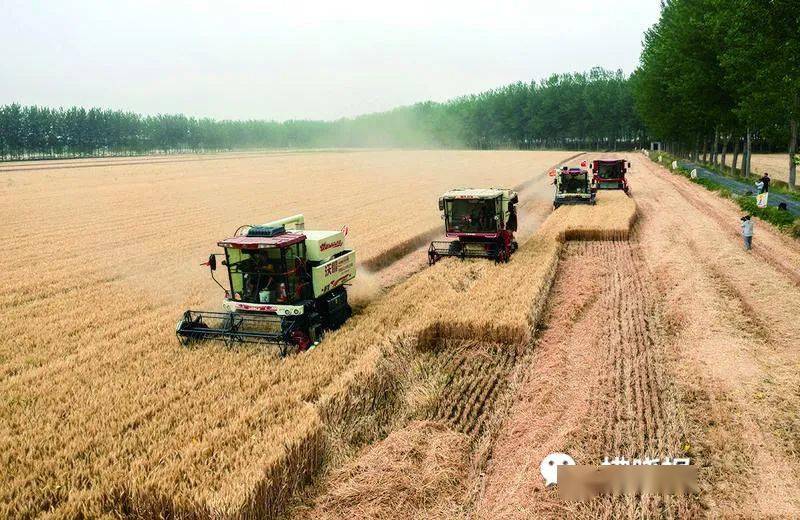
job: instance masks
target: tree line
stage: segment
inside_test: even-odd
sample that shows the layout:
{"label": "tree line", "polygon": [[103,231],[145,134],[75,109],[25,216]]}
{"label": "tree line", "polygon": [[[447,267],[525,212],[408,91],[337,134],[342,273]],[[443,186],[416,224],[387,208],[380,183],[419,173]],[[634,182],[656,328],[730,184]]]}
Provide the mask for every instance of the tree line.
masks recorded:
{"label": "tree line", "polygon": [[667,0],[662,2],[661,18],[645,35],[640,64],[631,79],[635,104],[650,134],[666,142],[669,151],[717,166],[748,175],[750,171],[750,155],[754,145],[765,151],[788,151],[789,185],[795,186],[798,121],[800,117],[800,11],[797,0]]}
{"label": "tree line", "polygon": [[0,159],[39,158],[233,150],[237,149],[381,146],[390,147],[434,147],[488,149],[501,148],[524,149],[558,148],[622,149],[641,145],[644,141],[644,126],[636,114],[629,79],[621,72],[596,68],[586,73],[555,74],[539,82],[517,83],[474,95],[463,96],[443,103],[425,102],[388,111],[332,121],[293,120],[281,122],[257,120],[238,121],[170,115],[143,116],[131,112],[83,107],[55,108],[11,104],[0,107]]}

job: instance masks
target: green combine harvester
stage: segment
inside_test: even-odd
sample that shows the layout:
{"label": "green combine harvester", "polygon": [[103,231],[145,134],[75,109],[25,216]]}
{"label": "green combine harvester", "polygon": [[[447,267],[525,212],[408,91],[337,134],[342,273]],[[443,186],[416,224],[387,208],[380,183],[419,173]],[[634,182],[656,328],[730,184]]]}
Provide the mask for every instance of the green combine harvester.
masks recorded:
{"label": "green combine harvester", "polygon": [[[186,310],[177,324],[176,334],[183,345],[202,340],[220,340],[228,344],[244,343],[277,344],[282,356],[291,348],[303,351],[320,341],[325,332],[340,327],[352,314],[347,298],[345,285],[356,277],[355,251],[345,248],[345,231],[305,231],[303,214],[260,225],[245,225],[237,229],[233,236],[217,243],[225,252],[210,255],[205,265],[209,266],[212,278],[225,292],[222,312]],[[221,263],[227,268],[227,288],[214,277],[218,256],[224,257]]]}
{"label": "green combine harvester", "polygon": [[554,208],[558,208],[562,205],[583,204],[589,204],[594,205],[596,202],[596,187],[593,180],[589,175],[588,171],[577,167],[570,168],[564,165],[561,169],[552,171],[550,175],[555,177],[553,184],[555,185]]}

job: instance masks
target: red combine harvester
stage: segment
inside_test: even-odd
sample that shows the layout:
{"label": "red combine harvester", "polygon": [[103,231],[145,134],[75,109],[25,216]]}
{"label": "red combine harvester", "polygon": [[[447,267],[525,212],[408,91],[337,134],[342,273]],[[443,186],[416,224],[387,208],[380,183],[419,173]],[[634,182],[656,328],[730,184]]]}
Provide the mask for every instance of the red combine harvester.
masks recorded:
{"label": "red combine harvester", "polygon": [[621,189],[628,195],[629,189],[625,175],[631,167],[631,163],[621,159],[615,160],[597,160],[591,161],[590,165],[593,175],[593,179],[597,189]]}

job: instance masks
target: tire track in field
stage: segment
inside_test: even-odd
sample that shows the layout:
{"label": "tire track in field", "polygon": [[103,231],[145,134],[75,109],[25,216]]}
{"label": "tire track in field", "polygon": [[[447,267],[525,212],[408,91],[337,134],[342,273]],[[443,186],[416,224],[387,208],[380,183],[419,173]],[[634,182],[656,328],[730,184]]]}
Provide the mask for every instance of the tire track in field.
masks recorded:
{"label": "tire track in field", "polygon": [[692,517],[700,512],[699,500],[681,497],[652,498],[604,497],[578,504],[561,502],[553,490],[543,488],[537,465],[548,452],[563,451],[572,455],[579,464],[598,464],[606,457],[623,456],[629,458],[684,456],[685,435],[679,405],[666,365],[665,332],[661,322],[661,303],[636,243],[605,241],[568,243],[557,277],[545,330],[537,346],[527,379],[504,427],[486,476],[484,495],[478,499],[476,515],[481,518],[573,518],[662,516],[676,518]]}

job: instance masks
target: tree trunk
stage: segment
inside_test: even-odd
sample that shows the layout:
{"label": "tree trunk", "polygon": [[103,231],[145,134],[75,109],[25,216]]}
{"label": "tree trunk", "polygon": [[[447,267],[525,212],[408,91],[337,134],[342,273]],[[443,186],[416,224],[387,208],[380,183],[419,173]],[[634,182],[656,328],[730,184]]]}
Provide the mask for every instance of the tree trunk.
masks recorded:
{"label": "tree trunk", "polygon": [[702,156],[701,162],[705,163],[706,161],[707,163],[708,147],[708,142],[705,138],[703,141]]}
{"label": "tree trunk", "polygon": [[730,136],[726,136],[724,142],[723,140],[723,145],[721,155],[721,168],[724,170],[726,166],[726,158],[729,145],[730,141]]}
{"label": "tree trunk", "polygon": [[741,139],[737,136],[734,140],[734,145],[732,163],[730,171],[730,174],[736,176],[737,174],[736,170],[738,162]]}
{"label": "tree trunk", "polygon": [[693,155],[692,159],[695,163],[699,161],[699,141],[700,137],[696,136],[695,144],[693,150]]}
{"label": "tree trunk", "polygon": [[711,161],[712,165],[716,167],[718,163],[718,154],[719,136],[719,132],[716,128],[715,131],[712,151],[711,154]]}
{"label": "tree trunk", "polygon": [[[797,166],[795,162],[795,156],[797,152],[798,130],[798,123],[796,115],[793,115],[790,121],[789,159],[790,161],[788,183],[792,190],[796,185],[796,172]],[[798,101],[800,94],[795,93],[795,109],[797,109],[800,104]]]}
{"label": "tree trunk", "polygon": [[749,126],[747,129],[745,152],[743,165],[745,177],[750,177],[750,170],[751,148],[751,132]]}

